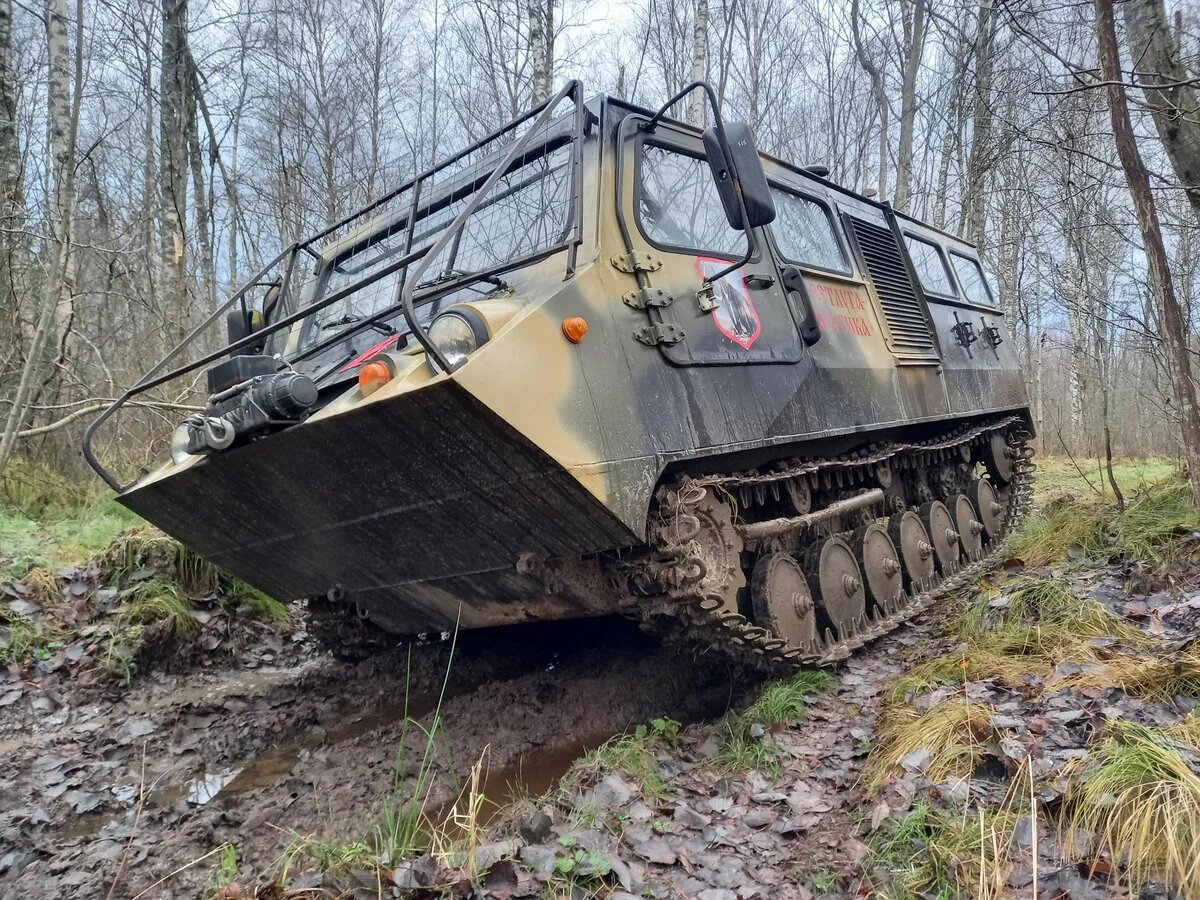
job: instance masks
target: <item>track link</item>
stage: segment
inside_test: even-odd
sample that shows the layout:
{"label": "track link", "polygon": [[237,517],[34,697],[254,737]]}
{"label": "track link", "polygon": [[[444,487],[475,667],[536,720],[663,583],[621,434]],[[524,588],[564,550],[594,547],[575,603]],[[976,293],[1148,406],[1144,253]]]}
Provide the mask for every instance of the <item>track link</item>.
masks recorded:
{"label": "track link", "polygon": [[[1028,434],[1021,417],[1011,416],[958,430],[924,442],[875,444],[856,453],[832,458],[805,460],[770,471],[683,478],[659,491],[654,550],[644,559],[622,564],[629,580],[668,586],[657,596],[639,596],[630,592],[621,600],[622,613],[670,640],[680,640],[704,652],[720,652],[739,662],[769,669],[810,665],[829,666],[849,657],[858,648],[901,626],[942,598],[991,570],[999,562],[1003,539],[992,541],[971,557],[863,615],[836,636],[829,630],[804,646],[790,644],[736,612],[730,612],[723,598],[697,590],[707,563],[680,523],[688,521],[692,509],[713,489],[730,493],[745,490],[778,490],[779,484],[798,476],[829,476],[831,484],[866,482],[880,464],[912,463],[923,455],[960,451],[968,458],[970,445],[1001,433],[1012,449],[1013,477],[1007,488],[1006,534],[1021,520],[1031,500],[1034,465]],[[819,510],[783,522],[797,531],[805,531],[827,517]]]}

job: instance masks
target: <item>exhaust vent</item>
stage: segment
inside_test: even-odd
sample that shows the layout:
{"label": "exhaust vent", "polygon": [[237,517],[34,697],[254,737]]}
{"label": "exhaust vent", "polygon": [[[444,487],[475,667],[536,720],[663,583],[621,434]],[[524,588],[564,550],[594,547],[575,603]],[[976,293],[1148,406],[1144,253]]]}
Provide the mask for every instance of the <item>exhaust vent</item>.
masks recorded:
{"label": "exhaust vent", "polygon": [[847,215],[846,219],[875,288],[889,332],[889,347],[896,356],[908,359],[938,362],[938,357],[925,314],[910,277],[895,236],[890,229]]}

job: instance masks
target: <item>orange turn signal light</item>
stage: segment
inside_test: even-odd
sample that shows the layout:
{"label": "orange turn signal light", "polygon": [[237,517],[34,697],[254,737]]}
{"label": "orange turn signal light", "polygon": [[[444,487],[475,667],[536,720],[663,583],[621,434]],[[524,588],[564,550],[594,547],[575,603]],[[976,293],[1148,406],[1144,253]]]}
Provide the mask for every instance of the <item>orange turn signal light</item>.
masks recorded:
{"label": "orange turn signal light", "polygon": [[562,328],[564,336],[572,343],[578,344],[582,340],[588,329],[587,321],[583,318],[578,316],[574,316],[563,319]]}
{"label": "orange turn signal light", "polygon": [[394,372],[388,363],[381,360],[366,362],[360,369],[358,379],[360,390],[364,396],[368,396],[380,388],[394,377]]}

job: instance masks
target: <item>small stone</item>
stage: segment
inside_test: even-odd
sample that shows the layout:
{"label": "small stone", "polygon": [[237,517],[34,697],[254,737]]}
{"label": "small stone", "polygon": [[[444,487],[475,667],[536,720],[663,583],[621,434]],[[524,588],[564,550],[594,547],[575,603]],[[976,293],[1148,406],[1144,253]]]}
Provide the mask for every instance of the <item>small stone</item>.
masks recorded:
{"label": "small stone", "polygon": [[702,891],[697,895],[699,900],[738,900],[738,895],[733,891],[721,888],[711,888]]}
{"label": "small stone", "polygon": [[518,831],[522,839],[528,844],[541,844],[548,838],[551,832],[552,820],[547,814],[540,810],[521,819],[518,825]]}

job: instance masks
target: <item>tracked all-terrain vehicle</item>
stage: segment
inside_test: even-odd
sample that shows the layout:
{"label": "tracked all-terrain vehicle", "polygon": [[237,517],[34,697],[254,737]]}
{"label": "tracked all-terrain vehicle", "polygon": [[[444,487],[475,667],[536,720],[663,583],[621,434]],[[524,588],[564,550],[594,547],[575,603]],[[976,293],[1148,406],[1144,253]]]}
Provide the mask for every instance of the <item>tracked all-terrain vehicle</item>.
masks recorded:
{"label": "tracked all-terrain vehicle", "polygon": [[[722,122],[710,88],[693,84],[707,95],[715,125],[697,130],[608,96],[587,101],[574,81],[538,107],[342,222],[284,252],[89,427],[84,452],[126,505],[214,562],[280,599],[307,598],[324,632],[346,640],[375,627],[397,635],[621,612],[708,648],[767,663],[827,663],[896,626],[950,587],[982,571],[1027,501],[1032,467],[1024,381],[996,297],[973,246],[825,179],[823,172],[759,154],[747,126]],[[99,463],[92,446],[98,428],[131,400],[203,373],[204,408],[180,423],[171,439],[172,460],[124,485]],[[229,342],[221,347],[203,337],[227,319]]]}

